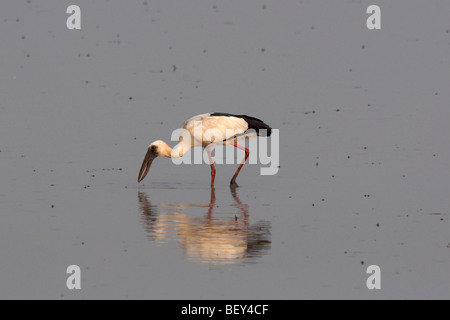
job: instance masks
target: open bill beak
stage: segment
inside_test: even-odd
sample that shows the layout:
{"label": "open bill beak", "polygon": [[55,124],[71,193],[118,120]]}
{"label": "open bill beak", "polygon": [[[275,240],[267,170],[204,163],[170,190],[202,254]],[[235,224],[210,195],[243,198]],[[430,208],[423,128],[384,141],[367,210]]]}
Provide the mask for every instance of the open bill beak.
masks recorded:
{"label": "open bill beak", "polygon": [[147,152],[141,167],[138,178],[138,182],[140,182],[145,178],[149,171],[153,160],[154,160],[154,156],[149,152]]}

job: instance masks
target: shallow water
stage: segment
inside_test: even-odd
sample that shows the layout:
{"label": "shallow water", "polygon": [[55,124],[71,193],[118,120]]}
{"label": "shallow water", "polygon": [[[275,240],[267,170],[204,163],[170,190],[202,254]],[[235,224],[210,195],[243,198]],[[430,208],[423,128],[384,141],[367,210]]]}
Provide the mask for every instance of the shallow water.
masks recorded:
{"label": "shallow water", "polygon": [[206,204],[164,203],[157,205],[152,205],[146,192],[140,191],[138,195],[143,226],[148,235],[149,241],[155,241],[159,243],[165,243],[176,240],[184,254],[192,261],[214,265],[257,262],[259,258],[270,250],[270,235],[271,223],[267,221],[259,221],[250,225],[249,206],[241,202],[234,187],[230,190],[235,204],[219,206],[216,199],[215,188],[212,188],[210,202]]}
{"label": "shallow water", "polygon": [[[0,299],[39,299],[304,299],[375,299],[450,298],[450,246],[449,227],[450,151],[449,64],[450,38],[448,16],[450,5],[444,1],[379,1],[382,8],[382,31],[367,31],[365,9],[372,3],[346,1],[282,1],[278,4],[234,1],[213,4],[208,1],[166,2],[77,1],[82,9],[82,31],[70,31],[65,28],[65,3],[49,1],[10,1],[0,4],[1,74],[0,91]],[[167,159],[155,159],[148,177],[139,185],[136,180],[148,144],[161,138],[170,144],[170,134],[192,115],[213,111],[253,115],[280,129],[280,170],[276,176],[260,176],[260,165],[245,165],[237,180],[240,187],[231,190],[228,183],[238,165],[218,165],[215,190],[209,189],[209,165],[174,165]],[[81,266],[82,290],[69,291],[66,286],[68,265]],[[367,290],[367,266],[380,265],[382,290]]]}

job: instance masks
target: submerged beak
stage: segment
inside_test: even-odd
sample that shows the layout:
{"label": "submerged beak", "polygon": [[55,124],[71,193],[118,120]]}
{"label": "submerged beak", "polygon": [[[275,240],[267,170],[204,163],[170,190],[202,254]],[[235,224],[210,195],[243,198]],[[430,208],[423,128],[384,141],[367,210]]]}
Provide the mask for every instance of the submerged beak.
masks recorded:
{"label": "submerged beak", "polygon": [[153,160],[154,160],[154,158],[153,154],[149,151],[148,151],[145,157],[140,170],[138,178],[138,182],[140,182],[145,178],[149,171]]}

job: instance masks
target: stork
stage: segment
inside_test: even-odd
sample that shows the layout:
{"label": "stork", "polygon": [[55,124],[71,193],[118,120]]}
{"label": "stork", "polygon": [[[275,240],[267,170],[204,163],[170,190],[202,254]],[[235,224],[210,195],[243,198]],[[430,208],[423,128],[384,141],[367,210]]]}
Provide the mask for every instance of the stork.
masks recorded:
{"label": "stork", "polygon": [[[190,139],[184,139],[181,136],[178,143],[173,149],[166,143],[160,140],[155,141],[149,146],[140,170],[138,177],[138,182],[141,182],[147,175],[154,159],[161,156],[169,158],[176,158],[181,157],[190,149],[194,147],[203,147],[208,153],[211,169],[211,186],[214,186],[216,171],[213,159],[211,153],[213,147],[219,145],[231,145],[245,151],[245,157],[231,180],[230,185],[237,186],[236,179],[238,175],[249,156],[250,150],[238,144],[238,140],[246,139],[260,135],[260,129],[264,130],[269,137],[271,133],[271,128],[261,120],[256,118],[245,115],[236,115],[225,113],[218,113],[214,112],[195,116],[185,121],[182,127],[190,135]],[[210,137],[206,134],[208,130],[212,130],[218,133],[221,138],[220,140],[213,136]],[[201,130],[196,130],[197,124],[201,124]]]}

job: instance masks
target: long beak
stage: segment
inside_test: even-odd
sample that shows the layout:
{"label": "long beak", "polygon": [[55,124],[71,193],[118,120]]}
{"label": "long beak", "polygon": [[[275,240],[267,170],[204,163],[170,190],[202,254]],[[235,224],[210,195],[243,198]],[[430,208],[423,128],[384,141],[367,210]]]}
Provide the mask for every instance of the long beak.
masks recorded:
{"label": "long beak", "polygon": [[153,160],[154,160],[154,156],[149,152],[147,152],[141,167],[138,178],[138,183],[142,181],[145,178],[149,171]]}

